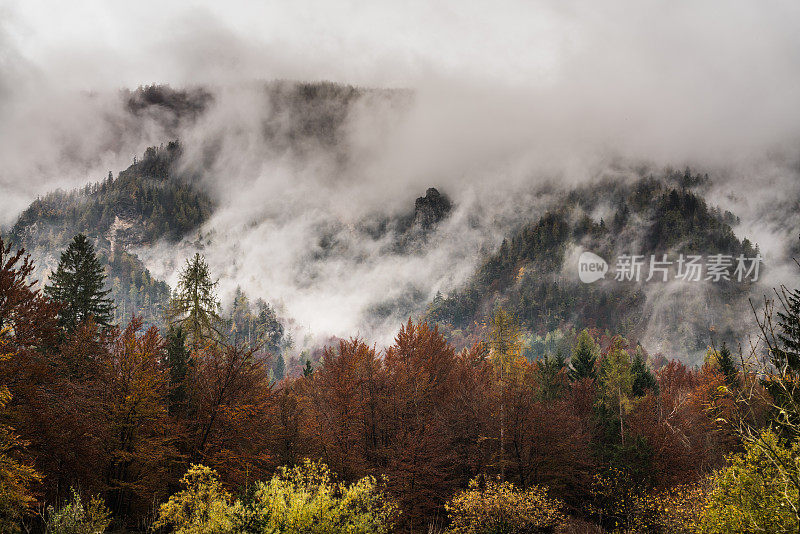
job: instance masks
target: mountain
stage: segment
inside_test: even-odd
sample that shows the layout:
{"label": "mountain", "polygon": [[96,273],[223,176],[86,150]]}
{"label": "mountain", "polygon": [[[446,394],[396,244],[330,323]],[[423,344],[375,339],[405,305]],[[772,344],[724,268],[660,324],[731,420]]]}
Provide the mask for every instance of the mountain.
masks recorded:
{"label": "mountain", "polygon": [[[729,281],[682,284],[613,280],[614,260],[623,255],[666,256],[719,254],[754,257],[758,247],[734,234],[737,215],[717,209],[706,200],[711,178],[687,171],[642,172],[634,179],[610,178],[548,193],[546,209],[522,206],[513,219],[499,219],[505,240],[485,243],[479,252],[470,252],[478,267],[466,281],[432,297],[430,282],[407,277],[389,292],[375,295],[359,312],[368,328],[397,324],[406,317],[420,315],[438,324],[456,346],[465,346],[479,337],[483,322],[499,303],[514,313],[527,331],[526,354],[533,359],[568,346],[578,330],[588,327],[625,335],[653,353],[700,364],[708,344],[726,342],[734,346],[743,336],[741,317],[750,314],[747,298],[765,290],[758,283]],[[160,247],[213,246],[214,228],[203,227],[221,207],[208,182],[225,175],[223,145],[212,136],[193,146],[191,162],[186,156],[187,149],[179,140],[167,140],[166,145],[148,148],[125,170],[77,190],[53,192],[34,201],[4,235],[16,245],[25,247],[37,261],[39,279],[46,279],[68,242],[79,231],[92,238],[102,261],[108,266],[108,281],[117,307],[116,320],[125,324],[134,314],[143,316],[146,324],[160,325],[170,288],[148,270],[142,253]],[[331,216],[313,228],[313,243],[291,263],[297,286],[306,290],[344,269],[356,269],[376,256],[387,261],[375,269],[419,265],[440,249],[464,225],[480,225],[470,213],[453,223],[459,191],[431,187],[403,211],[392,215],[375,211],[353,223]],[[301,160],[313,151],[324,152],[346,175],[352,155],[346,137],[350,113],[369,99],[384,99],[402,107],[410,98],[407,92],[357,88],[327,83],[276,82],[264,85],[260,93],[270,109],[258,124],[266,152]],[[201,120],[214,109],[215,96],[201,89],[181,91],[151,85],[127,94],[125,102],[129,114],[154,116],[167,132],[182,133],[181,127]],[[590,285],[578,281],[576,260],[581,251],[591,251],[609,262],[612,274]],[[342,332],[316,332],[320,334],[348,335]]]}
{"label": "mountain", "polygon": [[175,172],[181,149],[177,142],[170,142],[164,147],[149,147],[142,158],[114,178],[111,172],[106,180],[72,191],[56,191],[36,200],[21,214],[7,237],[16,245],[24,247],[37,261],[39,279],[45,279],[57,264],[59,255],[76,233],[83,233],[93,239],[99,257],[108,267],[108,278],[117,307],[115,320],[124,323],[134,314],[141,315],[147,324],[159,324],[161,311],[169,296],[169,287],[162,281],[155,279],[130,249],[145,246],[159,240],[175,241],[197,228],[208,218],[213,208],[211,199],[196,184]]}
{"label": "mountain", "polygon": [[[669,358],[674,357],[700,364],[709,344],[726,342],[733,346],[742,338],[742,314],[750,315],[746,297],[763,288],[749,279],[687,282],[690,286],[644,281],[650,255],[674,260],[681,256],[700,255],[704,260],[716,254],[754,258],[759,250],[746,239],[738,240],[731,227],[739,222],[734,214],[709,206],[702,196],[709,176],[693,174],[688,169],[683,173],[670,171],[657,178],[648,175],[631,183],[609,182],[577,188],[561,196],[547,213],[508,236],[495,253],[489,255],[464,287],[447,296],[437,295],[427,310],[428,319],[439,323],[455,341],[479,333],[482,321],[499,303],[514,313],[529,332],[527,356],[537,359],[558,345],[544,340],[570,340],[580,328],[594,328],[624,335]],[[623,255],[642,255],[644,263],[642,281],[616,281],[611,275],[591,285],[578,281],[575,251],[588,250],[610,261]],[[606,218],[591,215],[605,210]]]}

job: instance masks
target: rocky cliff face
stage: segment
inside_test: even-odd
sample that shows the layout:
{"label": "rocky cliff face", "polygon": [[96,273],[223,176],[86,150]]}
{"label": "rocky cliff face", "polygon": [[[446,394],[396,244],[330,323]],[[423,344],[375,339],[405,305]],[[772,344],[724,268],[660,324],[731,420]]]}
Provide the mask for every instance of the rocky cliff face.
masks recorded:
{"label": "rocky cliff face", "polygon": [[424,229],[428,229],[447,217],[452,209],[452,205],[449,199],[435,188],[429,188],[424,197],[420,197],[416,199],[415,204],[414,226]]}

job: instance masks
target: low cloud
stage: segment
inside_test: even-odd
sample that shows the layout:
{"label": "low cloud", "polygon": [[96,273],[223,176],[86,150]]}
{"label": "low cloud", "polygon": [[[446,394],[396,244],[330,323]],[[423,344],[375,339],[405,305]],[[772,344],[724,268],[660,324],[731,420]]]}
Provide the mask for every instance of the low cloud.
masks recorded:
{"label": "low cloud", "polygon": [[[140,252],[154,271],[173,282],[182,259],[201,246],[228,294],[237,283],[253,294],[281,303],[298,324],[316,333],[391,332],[365,319],[366,311],[385,301],[398,303],[398,314],[385,318],[388,325],[439,290],[457,288],[510,230],[540,215],[558,190],[608,177],[631,180],[637,168],[694,167],[712,176],[711,201],[741,216],[737,234],[757,241],[776,265],[786,265],[797,233],[798,168],[800,61],[799,7],[790,1],[769,4],[698,2],[687,4],[616,1],[599,6],[589,1],[512,2],[501,8],[490,2],[353,3],[333,10],[327,2],[269,4],[200,2],[190,9],[146,1],[134,6],[88,1],[60,8],[33,1],[9,5],[0,34],[0,193],[0,224],[9,225],[30,200],[54,188],[81,185],[125,168],[144,148],[179,137],[185,148],[184,168],[200,175],[220,207],[206,226],[178,247],[161,244]],[[197,120],[167,128],[158,116],[131,117],[120,89],[154,82],[207,87],[214,102]],[[392,254],[390,233],[378,239],[364,233],[360,225],[404,215],[431,185],[452,198],[455,210],[414,254]],[[357,98],[329,101],[343,110],[301,109],[292,115],[265,79],[329,80],[373,89]],[[333,141],[314,120],[328,113],[338,120]],[[323,132],[297,137],[296,121],[305,121]],[[792,274],[790,269],[775,269],[775,284]]]}

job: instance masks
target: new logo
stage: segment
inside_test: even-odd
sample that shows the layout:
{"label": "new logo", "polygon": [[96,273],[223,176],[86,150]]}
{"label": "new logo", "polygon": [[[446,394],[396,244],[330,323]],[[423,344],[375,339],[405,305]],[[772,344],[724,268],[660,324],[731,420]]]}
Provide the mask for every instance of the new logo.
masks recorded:
{"label": "new logo", "polygon": [[608,263],[601,257],[589,251],[585,251],[579,256],[578,263],[578,271],[579,279],[584,283],[592,283],[600,279],[604,278],[609,268]]}

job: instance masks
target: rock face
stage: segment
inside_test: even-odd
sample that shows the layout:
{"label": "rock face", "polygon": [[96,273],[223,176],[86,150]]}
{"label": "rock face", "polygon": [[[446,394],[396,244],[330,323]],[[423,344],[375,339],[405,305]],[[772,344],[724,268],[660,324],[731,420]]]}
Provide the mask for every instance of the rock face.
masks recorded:
{"label": "rock face", "polygon": [[428,229],[448,216],[452,208],[452,205],[449,199],[434,188],[429,188],[426,192],[426,196],[417,198],[415,202],[414,226],[424,229]]}

